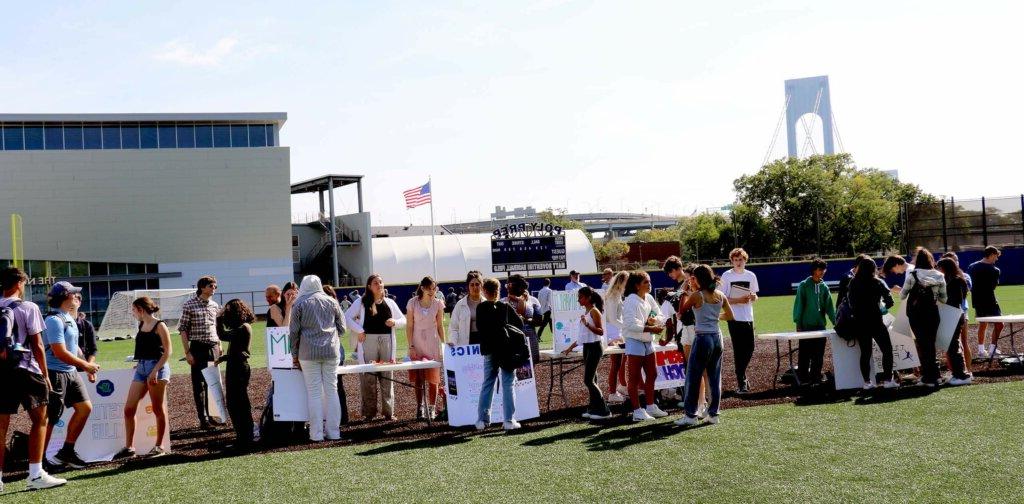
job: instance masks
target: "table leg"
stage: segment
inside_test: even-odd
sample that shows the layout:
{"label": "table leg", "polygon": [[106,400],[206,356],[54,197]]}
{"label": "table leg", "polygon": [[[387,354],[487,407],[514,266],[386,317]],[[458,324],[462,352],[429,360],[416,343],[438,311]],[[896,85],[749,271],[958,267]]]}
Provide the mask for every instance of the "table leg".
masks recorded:
{"label": "table leg", "polygon": [[775,342],[777,359],[777,363],[774,381],[773,382],[773,389],[777,388],[780,377],[781,364],[782,360],[780,343],[778,339],[776,339]]}
{"label": "table leg", "polygon": [[787,341],[788,345],[788,356],[789,370],[792,370],[794,374],[794,382],[797,387],[799,387],[802,385],[800,381],[799,376],[798,370],[794,369],[793,362],[793,357],[794,351],[792,347],[792,341]]}
{"label": "table leg", "polygon": [[550,411],[551,409],[551,400],[553,392],[554,386],[554,378],[555,374],[554,367],[555,363],[549,360],[548,364],[549,368],[549,389],[547,401],[547,410]]}
{"label": "table leg", "polygon": [[564,387],[564,379],[566,372],[564,371],[563,362],[565,361],[559,361],[559,382],[560,394],[563,401],[563,407],[567,408],[568,406],[567,396]]}

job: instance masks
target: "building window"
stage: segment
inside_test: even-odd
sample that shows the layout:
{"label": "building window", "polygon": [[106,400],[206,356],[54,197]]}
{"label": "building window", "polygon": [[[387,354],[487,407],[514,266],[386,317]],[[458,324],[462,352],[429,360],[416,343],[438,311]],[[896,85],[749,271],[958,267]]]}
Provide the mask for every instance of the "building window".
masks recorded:
{"label": "building window", "polygon": [[146,274],[146,264],[127,264],[127,274]]}
{"label": "building window", "polygon": [[195,128],[195,147],[200,148],[209,148],[213,147],[213,128],[209,125],[197,125]]}
{"label": "building window", "polygon": [[46,126],[44,129],[44,146],[46,150],[61,150],[64,148],[63,141],[63,127],[59,126]]}
{"label": "building window", "polygon": [[51,270],[52,276],[59,278],[65,278],[70,276],[69,262],[65,261],[51,261]]}
{"label": "building window", "polygon": [[230,127],[226,125],[213,125],[213,146],[217,148],[227,147],[231,147],[231,136]]}
{"label": "building window", "polygon": [[108,274],[107,263],[89,263],[90,276],[102,276]]}
{"label": "building window", "polygon": [[43,134],[43,130],[42,126],[26,126],[24,129],[25,150],[42,150],[44,147]]}
{"label": "building window", "polygon": [[127,124],[121,124],[120,128],[121,132],[121,138],[122,148],[127,149],[140,149],[140,128],[138,124],[134,123],[129,123]]}
{"label": "building window", "polygon": [[158,148],[158,131],[156,126],[151,124],[144,124],[140,126],[140,145],[142,149],[149,149]]}
{"label": "building window", "polygon": [[195,127],[192,125],[177,125],[177,144],[178,148],[195,148]]}
{"label": "building window", "polygon": [[21,125],[14,126],[10,125],[6,125],[3,127],[4,147],[5,150],[24,150],[24,131]]}
{"label": "building window", "polygon": [[274,127],[271,123],[271,125],[265,125],[266,132],[267,146],[276,146],[277,144],[274,137]]}
{"label": "building window", "polygon": [[297,235],[292,235],[292,247],[299,247],[299,236]]}
{"label": "building window", "polygon": [[246,125],[231,125],[231,147],[249,147],[248,134],[248,129]]}
{"label": "building window", "polygon": [[266,147],[266,131],[264,125],[249,125],[248,129],[249,143],[249,147]]}
{"label": "building window", "polygon": [[85,149],[102,149],[102,144],[101,131],[99,126],[95,124],[83,126],[83,141]]}
{"label": "building window", "polygon": [[85,277],[89,276],[89,263],[81,262],[70,262],[70,277]]}
{"label": "building window", "polygon": [[120,128],[118,124],[104,124],[102,127],[102,143],[104,149],[121,149],[121,139]]}
{"label": "building window", "polygon": [[71,125],[73,126],[64,125],[64,148],[68,150],[79,150],[83,148],[83,138],[82,127],[79,125]]}
{"label": "building window", "polygon": [[160,125],[158,128],[159,144],[159,148],[163,149],[170,148],[177,148],[175,125]]}

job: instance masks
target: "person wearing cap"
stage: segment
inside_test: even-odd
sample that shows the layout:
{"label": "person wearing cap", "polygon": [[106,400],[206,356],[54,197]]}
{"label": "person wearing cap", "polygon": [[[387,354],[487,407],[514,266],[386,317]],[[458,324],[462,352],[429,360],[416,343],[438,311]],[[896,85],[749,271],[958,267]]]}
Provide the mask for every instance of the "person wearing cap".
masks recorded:
{"label": "person wearing cap", "polygon": [[65,442],[62,447],[53,457],[57,464],[77,469],[83,468],[87,465],[75,452],[75,443],[83,430],[92,410],[92,405],[78,371],[84,371],[92,380],[101,366],[80,357],[79,334],[77,323],[71,313],[76,312],[81,305],[81,289],[66,281],[61,281],[54,284],[48,294],[48,306],[55,311],[44,320],[45,355],[51,387],[48,402],[48,420],[46,440],[48,446],[55,425],[60,421],[66,407],[71,407],[74,411],[67,425]]}
{"label": "person wearing cap", "polygon": [[572,270],[570,273],[570,281],[566,285],[564,290],[567,292],[575,291],[587,286],[586,284],[580,281],[580,275],[578,271]]}

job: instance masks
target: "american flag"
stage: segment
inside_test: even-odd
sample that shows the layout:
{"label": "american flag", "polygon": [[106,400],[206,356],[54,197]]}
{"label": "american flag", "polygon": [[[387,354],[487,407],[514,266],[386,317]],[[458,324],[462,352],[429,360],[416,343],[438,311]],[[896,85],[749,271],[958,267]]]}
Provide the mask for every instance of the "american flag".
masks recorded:
{"label": "american flag", "polygon": [[408,190],[403,193],[405,198],[407,209],[411,209],[424,204],[431,203],[431,193],[430,182],[429,182],[421,186]]}

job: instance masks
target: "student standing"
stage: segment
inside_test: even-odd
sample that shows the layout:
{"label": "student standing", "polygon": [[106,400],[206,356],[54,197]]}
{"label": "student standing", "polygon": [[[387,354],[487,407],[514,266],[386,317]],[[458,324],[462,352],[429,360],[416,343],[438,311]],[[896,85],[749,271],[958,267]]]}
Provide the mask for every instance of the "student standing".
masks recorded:
{"label": "student standing", "polygon": [[945,278],[942,272],[936,270],[934,258],[928,249],[918,248],[915,255],[914,270],[907,275],[899,297],[907,302],[906,312],[915,338],[915,342],[921,364],[921,384],[930,387],[938,387],[939,373],[935,357],[935,344],[940,323],[938,305],[947,301],[947,294]]}
{"label": "student standing", "polygon": [[[266,316],[266,327],[289,327],[291,310],[298,293],[298,286],[293,282],[287,282],[282,290],[273,285],[267,288],[266,296],[269,306]],[[272,297],[272,289],[277,289],[277,295]]]}
{"label": "student standing", "polygon": [[[654,383],[657,376],[655,354],[653,346],[653,335],[662,333],[665,329],[664,321],[656,303],[650,295],[651,285],[649,276],[643,271],[630,272],[624,290],[625,298],[622,310],[623,335],[626,344],[625,349],[628,377],[627,381],[630,401],[633,408],[633,421],[637,422],[667,416],[654,402]],[[642,384],[647,404],[645,409],[640,409],[639,392]]]}
{"label": "student standing", "polygon": [[756,274],[745,269],[748,258],[748,254],[741,248],[735,248],[730,253],[730,258],[733,268],[725,272],[721,278],[723,290],[733,310],[734,319],[727,322],[734,354],[738,394],[749,393],[750,389],[746,374],[747,368],[752,358],[755,347],[753,303],[757,301],[759,288]]}
{"label": "student standing", "polygon": [[[860,367],[864,383],[863,389],[867,390],[873,388],[870,373],[870,361],[872,357],[872,339],[877,343],[882,355],[884,384],[884,388],[895,388],[899,385],[893,378],[893,360],[892,345],[888,330],[882,320],[883,313],[893,306],[894,302],[888,286],[877,275],[877,267],[873,259],[863,254],[858,259],[855,275],[850,284],[848,297],[857,329],[858,341],[860,352]],[[884,303],[885,309],[879,308]]]}
{"label": "student standing", "polygon": [[244,451],[251,448],[254,434],[254,424],[248,390],[251,374],[249,362],[252,334],[251,324],[256,320],[250,308],[240,299],[231,299],[225,306],[217,322],[219,340],[230,343],[227,352],[217,360],[217,364],[226,363],[225,383],[226,405],[236,436],[235,451]]}
{"label": "student standing", "polygon": [[137,407],[140,401],[148,393],[150,397],[152,410],[157,422],[156,446],[145,456],[153,458],[163,456],[166,452],[163,447],[168,425],[165,406],[166,388],[172,375],[169,363],[172,351],[169,331],[166,324],[155,316],[160,309],[150,297],[142,296],[132,302],[132,312],[139,324],[134,347],[135,372],[128,393],[123,412],[125,420],[125,447],[113,458],[118,459],[134,457],[136,453],[134,446]]}
{"label": "student standing", "polygon": [[[416,291],[416,296],[409,300],[406,311],[407,315],[408,355],[413,362],[423,359],[441,362],[441,347],[445,340],[443,321],[444,302],[436,298],[437,285],[431,277],[427,276],[422,279]],[[416,419],[434,419],[440,378],[440,368],[409,371],[410,380],[414,386],[417,406]],[[423,390],[423,383],[428,383],[427,403],[424,403]]]}
{"label": "student standing", "polygon": [[3,491],[2,474],[10,416],[16,414],[21,407],[28,412],[32,424],[29,431],[27,488],[33,490],[50,488],[67,484],[66,480],[49,475],[42,467],[42,461],[45,451],[47,424],[46,414],[49,388],[43,342],[44,323],[38,306],[30,301],[23,301],[28,277],[19,268],[9,267],[0,271],[0,311],[2,328],[10,332],[11,339],[7,340],[4,333],[4,346],[0,348],[0,359],[4,364],[0,370],[0,405],[0,455],[0,491]]}
{"label": "student standing", "polygon": [[212,419],[208,410],[207,393],[207,385],[201,372],[222,353],[221,345],[216,333],[216,319],[221,307],[211,299],[217,288],[217,280],[212,276],[203,276],[197,282],[197,294],[182,305],[182,312],[178,325],[178,331],[180,335],[186,359],[190,366],[193,397],[200,428],[207,429],[211,424],[223,426],[223,422]]}
{"label": "student standing", "polygon": [[508,294],[504,301],[510,305],[524,321],[524,331],[531,351],[531,355],[535,363],[540,361],[539,346],[539,339],[533,324],[541,320],[541,309],[539,300],[529,294],[528,283],[521,274],[512,274],[508,280]]}
{"label": "student standing", "polygon": [[[672,294],[667,317],[671,322],[673,338],[667,336],[660,341],[661,345],[666,345],[670,339],[674,339],[678,349],[682,353],[684,360],[688,359],[689,353],[695,334],[695,319],[692,311],[679,311],[683,301],[688,294],[698,289],[690,290],[691,279],[693,266],[684,267],[681,259],[676,256],[669,256],[663,265],[663,270],[677,285],[675,290]],[[682,408],[682,399],[685,394],[685,387],[680,387],[678,391],[680,398],[679,404]],[[700,403],[704,403],[703,393]]]}
{"label": "student standing", "polygon": [[[486,299],[477,306],[477,319],[480,336],[480,351],[484,358],[483,371],[483,379],[478,406],[478,420],[475,425],[477,430],[484,430],[490,423],[490,415],[495,383],[499,375],[504,419],[503,427],[506,431],[519,429],[521,425],[515,418],[515,370],[503,365],[512,349],[508,347],[505,325],[508,324],[522,330],[523,322],[515,310],[505,303],[499,300],[500,284],[497,279],[489,278],[483,281],[483,294]],[[525,345],[525,341],[513,342],[517,345]]]}
{"label": "student standing", "polygon": [[[966,373],[971,374],[971,363],[973,359],[971,346],[969,342],[968,328],[969,312],[969,305],[967,296],[973,288],[973,284],[971,276],[960,268],[958,255],[953,252],[947,252],[942,255],[942,258],[948,258],[952,260],[966,283],[967,291],[964,295],[960,305],[960,307],[964,314],[964,318],[959,335],[961,342],[965,364]],[[949,285],[949,279],[947,276],[947,291],[950,296],[954,295],[950,292]]]}
{"label": "student standing", "polygon": [[[995,291],[999,283],[1001,271],[995,264],[998,260],[1001,254],[1000,250],[993,246],[987,246],[984,251],[984,258],[969,265],[968,271],[973,281],[972,295],[976,318],[1002,315],[1000,306]],[[997,347],[998,339],[1005,325],[1000,322],[994,323],[991,333],[991,343],[987,348],[984,343],[986,331],[988,327],[988,322],[978,322],[978,358],[987,359],[990,355],[998,357],[1000,354]]]}
{"label": "student standing", "polygon": [[553,331],[551,311],[552,313],[551,300],[552,289],[550,288],[551,282],[551,278],[545,278],[543,282],[543,286],[538,293],[538,299],[542,316],[541,325],[537,328],[538,341],[542,340],[542,334],[545,327],[549,327]]}
{"label": "student standing", "polygon": [[611,284],[612,279],[614,275],[614,271],[610,268],[604,268],[601,277],[602,281],[601,288],[602,291],[607,291]]}
{"label": "student standing", "polygon": [[[98,351],[96,331],[92,323],[86,318],[85,313],[79,311],[75,316],[76,324],[79,331],[79,348],[81,349],[83,358],[90,363],[95,363]],[[89,376],[91,382],[95,382],[95,375]]]}
{"label": "student standing", "polygon": [[700,378],[706,374],[710,390],[707,418],[708,423],[716,425],[719,421],[719,412],[721,396],[721,369],[723,346],[719,324],[720,320],[730,321],[734,315],[726,295],[717,289],[717,280],[709,265],[699,265],[694,268],[694,274],[699,290],[685,299],[680,310],[693,310],[696,320],[696,334],[686,369],[686,391],[684,399],[684,416],[676,421],[676,425],[685,426],[696,425],[698,421],[698,400],[702,387]]}
{"label": "student standing", "polygon": [[944,256],[936,265],[936,269],[945,276],[947,297],[946,304],[961,311],[957,326],[947,351],[947,360],[952,376],[948,384],[956,386],[971,384],[972,377],[966,365],[962,342],[960,338],[962,328],[965,323],[966,313],[963,308],[962,303],[968,292],[968,284],[955,260]]}
{"label": "student standing", "polygon": [[[625,342],[622,336],[622,307],[625,287],[630,273],[623,271],[617,273],[613,278],[608,289],[605,293],[605,311],[604,318],[606,323],[604,326],[607,345],[625,348]],[[628,393],[626,377],[625,354],[612,354],[609,359],[610,363],[607,384],[607,402],[620,403],[625,401]]]}
{"label": "student standing", "polygon": [[54,283],[48,295],[48,306],[56,312],[45,319],[46,361],[50,386],[48,405],[48,424],[46,440],[48,446],[54,428],[61,418],[66,407],[71,407],[74,411],[68,423],[64,445],[54,457],[57,463],[79,470],[87,465],[75,452],[75,443],[83,430],[92,410],[92,405],[78,371],[83,371],[93,377],[100,367],[79,357],[79,330],[70,312],[77,311],[81,304],[81,289],[65,281]]}
{"label": "student standing", "polygon": [[[406,326],[406,318],[394,300],[386,296],[382,278],[379,274],[372,274],[367,280],[366,289],[363,296],[358,299],[347,312],[348,325],[357,338],[357,352],[360,364],[395,361],[396,329]],[[393,372],[384,373],[362,373],[361,380],[362,414],[365,420],[370,420],[376,415],[378,408],[378,390],[380,398],[380,408],[386,420],[394,420],[394,401]]]}
{"label": "student standing", "polygon": [[597,370],[604,352],[604,328],[602,312],[603,302],[599,294],[587,286],[577,290],[579,305],[584,308],[585,312],[580,318],[579,322],[578,339],[562,352],[565,356],[570,354],[578,344],[583,346],[584,374],[584,383],[589,393],[589,403],[587,411],[583,414],[583,418],[594,420],[602,420],[610,418],[611,414],[600,390],[597,379]]}
{"label": "student standing", "polygon": [[460,346],[480,343],[479,333],[477,328],[476,311],[478,305],[483,301],[482,292],[482,285],[483,279],[479,271],[472,270],[467,273],[466,281],[468,294],[460,299],[456,304],[451,317],[449,328],[450,337],[448,342],[449,346]]}
{"label": "student standing", "polygon": [[[836,315],[829,288],[823,280],[827,267],[825,261],[816,258],[810,263],[811,274],[798,285],[793,307],[793,319],[797,331],[817,331],[826,329],[826,317],[834,326]],[[797,374],[802,383],[809,384],[819,383],[822,379],[822,370],[826,343],[825,338],[799,340],[799,350]]]}
{"label": "student standing", "polygon": [[310,428],[309,432],[310,440],[316,442],[341,439],[340,426],[342,418],[336,370],[341,356],[345,353],[340,340],[346,329],[345,317],[337,300],[324,293],[320,279],[313,274],[303,278],[293,309],[289,332],[294,366],[302,371],[305,386]]}

